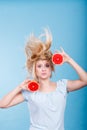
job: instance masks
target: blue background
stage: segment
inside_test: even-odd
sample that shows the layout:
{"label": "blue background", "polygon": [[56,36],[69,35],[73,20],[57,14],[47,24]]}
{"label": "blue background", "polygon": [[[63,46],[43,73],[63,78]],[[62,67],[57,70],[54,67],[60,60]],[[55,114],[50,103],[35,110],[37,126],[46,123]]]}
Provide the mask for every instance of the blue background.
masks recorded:
{"label": "blue background", "polygon": [[[19,84],[27,77],[27,73],[24,67],[26,59],[25,56],[24,48],[26,40],[26,39],[31,32],[34,32],[37,36],[42,32],[42,28],[44,27],[48,27],[50,28],[53,35],[53,43],[52,50],[53,52],[61,46],[62,46],[68,54],[72,57],[87,71],[87,58],[86,54],[87,48],[87,4],[86,0],[52,0],[54,1],[48,0],[37,0],[33,0],[29,1],[25,0],[24,1],[20,0],[10,1],[11,0],[3,1],[0,0],[0,99],[7,93],[12,90]],[[87,88],[85,87],[77,91],[69,93],[67,101],[67,105],[65,113],[65,130],[87,130]],[[28,130],[29,124],[29,114],[28,110],[27,105],[26,103],[23,103],[16,106],[6,109],[0,109],[0,130]],[[78,77],[76,73],[71,66],[65,64],[62,66],[56,66],[56,70],[53,76],[52,80],[57,80],[62,78],[73,79],[77,79]]]}

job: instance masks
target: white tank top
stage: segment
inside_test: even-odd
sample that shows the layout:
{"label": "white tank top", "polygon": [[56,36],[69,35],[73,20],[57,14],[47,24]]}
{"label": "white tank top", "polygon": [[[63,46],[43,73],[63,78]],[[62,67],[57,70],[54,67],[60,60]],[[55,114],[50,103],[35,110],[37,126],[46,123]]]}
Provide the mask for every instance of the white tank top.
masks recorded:
{"label": "white tank top", "polygon": [[57,81],[57,86],[55,91],[46,93],[37,91],[35,92],[31,92],[24,90],[22,90],[22,93],[24,97],[28,104],[30,116],[30,126],[29,130],[64,130],[64,113],[66,104],[67,90],[67,81],[66,79],[62,79],[62,80]]}

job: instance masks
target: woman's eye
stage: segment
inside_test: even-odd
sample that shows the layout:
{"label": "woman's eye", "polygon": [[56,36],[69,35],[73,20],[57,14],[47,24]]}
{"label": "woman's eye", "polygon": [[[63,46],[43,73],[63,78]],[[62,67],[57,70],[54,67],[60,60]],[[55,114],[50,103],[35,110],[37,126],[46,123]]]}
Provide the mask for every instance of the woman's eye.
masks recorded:
{"label": "woman's eye", "polygon": [[51,65],[47,64],[46,63],[46,67],[49,67]]}
{"label": "woman's eye", "polygon": [[39,68],[41,68],[41,65],[36,66]]}

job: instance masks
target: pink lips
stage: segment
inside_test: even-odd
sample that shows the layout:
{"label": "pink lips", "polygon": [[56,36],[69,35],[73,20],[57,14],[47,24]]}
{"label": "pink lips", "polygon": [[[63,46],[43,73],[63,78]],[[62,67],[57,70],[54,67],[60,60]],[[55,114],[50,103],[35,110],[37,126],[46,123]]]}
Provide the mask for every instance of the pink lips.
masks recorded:
{"label": "pink lips", "polygon": [[42,73],[42,75],[46,75],[46,73]]}

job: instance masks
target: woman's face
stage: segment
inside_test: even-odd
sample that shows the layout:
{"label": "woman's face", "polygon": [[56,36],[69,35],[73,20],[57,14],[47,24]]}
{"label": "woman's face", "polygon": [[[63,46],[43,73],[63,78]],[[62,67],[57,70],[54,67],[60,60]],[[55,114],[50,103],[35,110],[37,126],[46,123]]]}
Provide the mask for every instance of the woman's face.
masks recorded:
{"label": "woman's face", "polygon": [[36,63],[36,69],[35,67],[36,72],[36,76],[40,79],[47,79],[51,77],[51,72],[52,72],[50,63],[46,60],[38,60]]}

